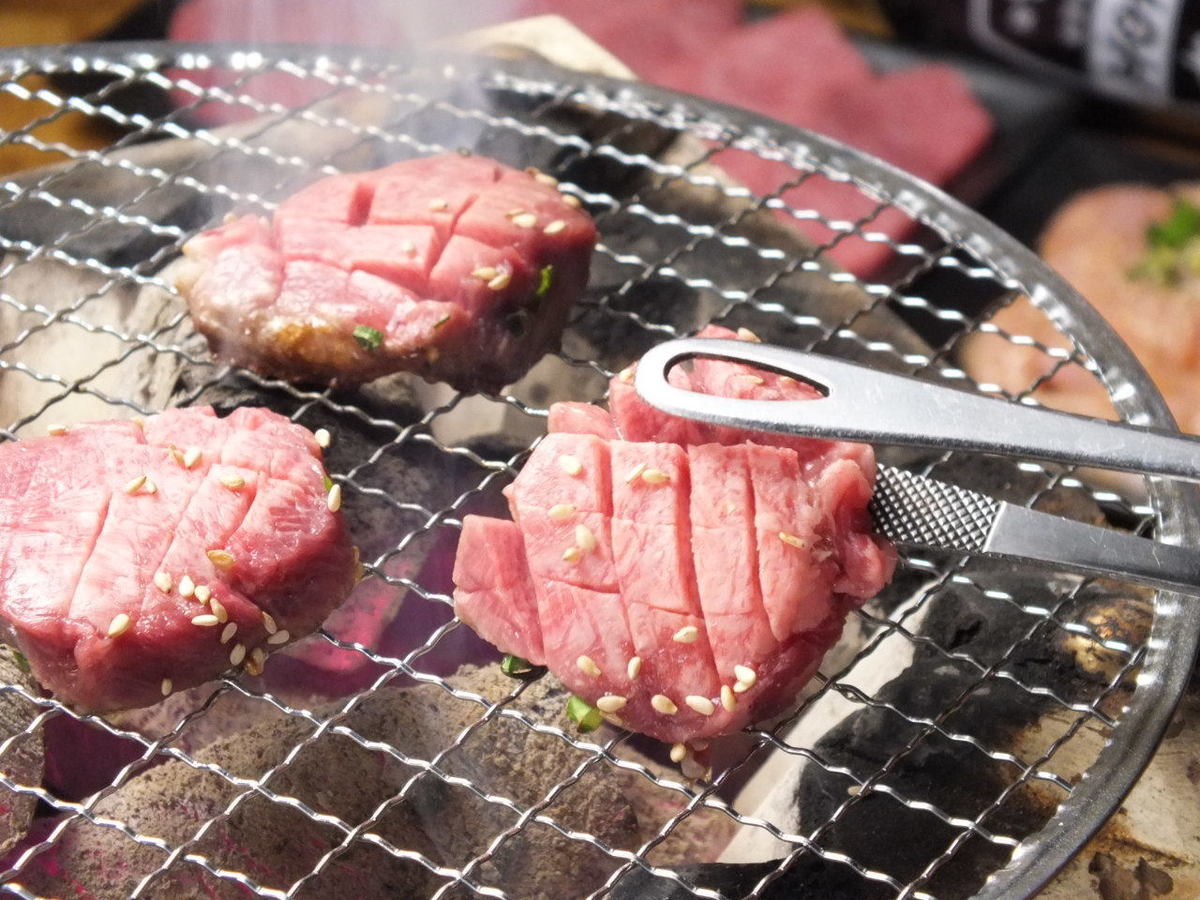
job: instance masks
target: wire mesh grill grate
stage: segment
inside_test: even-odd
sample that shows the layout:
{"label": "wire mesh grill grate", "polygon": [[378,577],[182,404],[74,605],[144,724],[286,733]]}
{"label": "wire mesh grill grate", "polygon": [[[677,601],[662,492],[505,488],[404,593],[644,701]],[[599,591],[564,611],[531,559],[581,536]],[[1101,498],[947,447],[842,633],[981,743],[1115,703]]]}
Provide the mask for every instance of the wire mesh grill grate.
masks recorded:
{"label": "wire mesh grill grate", "polygon": [[[1102,750],[1146,702],[1133,677],[1148,662],[1150,599],[1105,582],[1047,576],[969,557],[909,556],[888,591],[856,614],[794,713],[717,751],[710,778],[688,779],[655,747],[614,729],[583,736],[567,727],[553,680],[499,680],[485,650],[451,614],[447,564],[464,513],[494,508],[557,399],[603,400],[606,380],[652,343],[718,320],[778,340],[988,392],[1005,393],[958,368],[962,338],[979,334],[1045,357],[1047,374],[1069,366],[1099,377],[1082,331],[1058,347],[999,328],[990,317],[1039,285],[1040,268],[1011,258],[894,175],[832,144],[700,103],[520,62],[351,62],[254,51],[126,48],[7,59],[0,97],[22,106],[33,124],[0,133],[0,148],[36,165],[0,182],[0,436],[14,441],[58,422],[149,414],[167,405],[259,403],[335,435],[328,462],[362,544],[368,579],[319,633],[272,658],[262,678],[232,677],[173,697],[151,710],[106,718],[79,715],[17,677],[0,685],[0,785],[12,805],[37,803],[33,824],[8,840],[2,889],[21,897],[200,895],[287,898],[362,891],[367,896],[784,896],[802,886],[827,896],[954,897],[987,890],[986,879],[1036,846],[1061,803],[1089,797]],[[267,210],[314,177],[460,146],[549,171],[593,213],[602,232],[591,288],[574,313],[562,349],[502,396],[467,396],[399,379],[350,393],[295,386],[218,364],[192,330],[170,268],[186,238],[232,211]],[[1164,534],[1141,483],[1093,487],[1074,469],[949,455],[904,460],[909,467],[1024,503]],[[102,762],[73,780],[56,770],[30,776],[19,761],[92,740]],[[755,195],[719,174],[738,155],[774,162],[775,190]],[[836,268],[840,245],[886,247],[885,274],[862,278]],[[856,217],[804,201],[833,185],[857,196]],[[79,150],[56,135],[70,121],[103,134],[96,150]],[[1155,630],[1182,627],[1159,607]],[[887,216],[912,223],[899,240]],[[1013,399],[1037,399],[1034,380]],[[97,867],[97,853],[125,862]]]}

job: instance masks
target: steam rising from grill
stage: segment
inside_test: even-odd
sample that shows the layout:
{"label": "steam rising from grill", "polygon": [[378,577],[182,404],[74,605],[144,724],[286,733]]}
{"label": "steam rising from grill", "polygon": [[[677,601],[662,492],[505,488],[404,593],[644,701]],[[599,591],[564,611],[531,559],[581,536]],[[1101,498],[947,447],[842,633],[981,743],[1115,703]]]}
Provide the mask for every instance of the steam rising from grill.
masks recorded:
{"label": "steam rising from grill", "polygon": [[[565,729],[553,683],[447,680],[463,661],[487,661],[487,650],[449,619],[448,570],[462,514],[500,510],[500,494],[555,399],[600,400],[606,379],[663,336],[693,331],[714,316],[773,341],[822,349],[938,379],[954,344],[933,351],[895,317],[888,303],[968,330],[973,324],[933,292],[943,283],[1000,298],[1013,284],[1050,278],[1017,250],[1010,271],[928,233],[897,256],[907,269],[899,281],[863,283],[834,271],[790,230],[705,165],[713,140],[800,162],[848,167],[883,192],[922,198],[955,233],[966,233],[970,214],[836,147],[708,106],[601,81],[587,86],[529,64],[484,64],[470,89],[448,76],[465,70],[395,65],[324,68],[307,79],[322,96],[293,112],[242,103],[255,118],[171,140],[119,148],[13,179],[0,216],[0,436],[8,439],[85,418],[128,416],[182,403],[266,404],[333,436],[328,456],[369,577],[321,636],[273,655],[262,676],[170,698],[158,709],[119,721],[80,720],[12,676],[0,701],[18,720],[0,739],[0,763],[15,778],[8,752],[36,741],[46,720],[121,743],[123,757],[167,764],[90,772],[105,798],[80,808],[62,781],[46,782],[47,840],[30,840],[0,876],[54,895],[54,861],[78,839],[133,849],[126,833],[95,817],[110,813],[137,838],[129,890],[144,876],[150,893],[179,877],[280,890],[319,872],[316,858],[277,873],[206,839],[236,827],[286,819],[318,839],[325,874],[362,857],[357,873],[399,867],[449,891],[465,884],[527,895],[496,866],[535,832],[564,840],[605,871],[585,885],[548,856],[526,855],[531,867],[569,878],[557,895],[613,887],[612,896],[641,897],[709,885],[709,896],[808,891],[826,896],[968,895],[1004,863],[1018,840],[1044,841],[1041,825],[1066,801],[1071,816],[1050,826],[1060,834],[1086,821],[1134,777],[1098,756],[1103,741],[1138,741],[1169,713],[1129,680],[1139,664],[1153,665],[1159,694],[1185,679],[1153,646],[1186,658],[1197,637],[1177,608],[1159,608],[1154,644],[1143,631],[1113,636],[1088,623],[1099,606],[1129,602],[1106,583],[1042,578],[966,558],[912,557],[890,591],[859,615],[794,722],[713,746],[716,785],[702,789],[639,754],[614,731],[584,737]],[[461,145],[554,174],[598,216],[603,235],[590,290],[568,331],[563,355],[548,358],[503,398],[462,397],[394,379],[350,394],[308,390],[216,366],[190,327],[167,267],[188,235],[232,209],[270,210],[273,201],[329,169],[366,168],[439,147]],[[1018,502],[1053,504],[1075,517],[1100,517],[1093,493],[1069,471],[962,459],[894,459]],[[497,724],[547,740],[570,762],[540,791],[487,766],[487,730]],[[432,736],[417,728],[364,729],[354,711],[385,709],[415,683],[430,702],[467,710],[458,726]],[[327,780],[300,777],[319,726],[321,746],[342,745],[383,780],[369,792],[330,798]],[[167,767],[240,800],[232,816],[164,801],[167,820],[137,818],[160,793],[146,788]],[[613,806],[595,802],[630,773],[645,792],[631,798],[642,826],[629,853],[602,840]],[[278,770],[204,749],[236,747],[238,730],[258,722],[279,725]],[[724,867],[707,865],[729,831],[703,831],[683,856],[665,856],[658,838],[676,839],[702,814],[740,832]],[[492,826],[479,846],[450,845],[445,797]],[[1134,526],[1156,527],[1152,511],[1111,494],[1095,495]],[[374,838],[414,807],[420,825],[402,845]],[[75,101],[98,119],[123,115],[94,96]],[[229,58],[221,71],[200,72],[238,95]],[[106,64],[140,82],[156,79],[124,60]],[[1090,642],[1104,649],[1104,666],[1079,667]],[[597,817],[579,831],[558,831],[581,809]],[[1015,870],[1071,849],[1023,853]],[[309,63],[265,56],[266,64],[306,72]],[[174,79],[175,96],[217,96]],[[1086,329],[1075,335],[1085,349],[1105,349]],[[145,123],[127,118],[120,123],[145,136]],[[1136,403],[1146,386],[1126,384]]]}

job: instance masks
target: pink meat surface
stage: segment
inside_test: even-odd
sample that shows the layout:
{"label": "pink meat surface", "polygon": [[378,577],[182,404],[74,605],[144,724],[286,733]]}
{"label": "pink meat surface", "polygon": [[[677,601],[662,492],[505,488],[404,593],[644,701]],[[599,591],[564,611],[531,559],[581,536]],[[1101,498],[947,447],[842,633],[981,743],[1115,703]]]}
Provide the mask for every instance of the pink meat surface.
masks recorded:
{"label": "pink meat surface", "polygon": [[[514,523],[468,517],[459,547],[454,601],[461,617],[496,646],[548,666],[573,692],[605,710],[614,722],[666,741],[691,742],[736,730],[786,708],[839,636],[847,612],[878,592],[891,577],[896,557],[891,545],[873,533],[867,509],[876,466],[870,447],[840,442],[806,441],[682,422],[651,409],[634,394],[627,373],[609,383],[613,414],[606,424],[598,407],[573,403],[551,409],[550,429],[508,492]],[[812,399],[816,393],[804,384],[730,363],[698,361],[689,373],[678,367],[672,374],[678,385],[720,394],[768,399]],[[734,338],[727,329],[709,327],[701,336]],[[538,652],[530,633],[540,631],[542,650]]]}
{"label": "pink meat surface", "polygon": [[[313,631],[348,594],[356,580],[356,557],[340,515],[328,509],[320,451],[310,432],[267,410],[244,408],[221,420],[208,407],[171,410],[138,423],[119,421],[73,426],[64,434],[0,445],[0,614],[9,639],[25,654],[37,679],[61,699],[85,710],[108,710],[150,705],[167,693],[203,682],[242,662],[259,670],[266,652]],[[200,593],[181,591],[186,578]]]}
{"label": "pink meat surface", "polygon": [[243,216],[192,239],[183,249],[194,262],[181,279],[195,322],[218,357],[280,377],[354,384],[397,371],[409,371],[468,390],[495,390],[518,379],[546,352],[556,347],[570,307],[587,282],[596,229],[587,214],[568,203],[550,181],[482,157],[449,154],[406,161],[372,172],[332,176],[313,184],[281,203],[270,224],[255,215]]}
{"label": "pink meat surface", "polygon": [[477,548],[477,553],[458,555],[455,562],[456,611],[460,619],[487,640],[520,657],[540,664],[545,658],[537,602],[532,580],[524,556],[524,545],[520,530],[513,522],[484,516],[468,516],[464,518],[462,544]]}

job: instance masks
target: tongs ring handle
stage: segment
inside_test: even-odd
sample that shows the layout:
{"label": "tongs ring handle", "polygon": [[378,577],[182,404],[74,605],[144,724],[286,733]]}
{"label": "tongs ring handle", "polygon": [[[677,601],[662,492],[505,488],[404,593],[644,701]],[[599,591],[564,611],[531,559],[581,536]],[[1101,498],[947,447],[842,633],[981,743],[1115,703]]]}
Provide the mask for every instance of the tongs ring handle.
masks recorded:
{"label": "tongs ring handle", "polygon": [[[924,447],[942,450],[974,450],[1010,456],[1169,476],[1200,482],[1200,439],[1171,432],[1110,422],[992,398],[818,354],[750,341],[687,337],[658,344],[642,356],[633,385],[644,400],[665,412],[714,424],[824,438]],[[804,380],[825,395],[805,402],[716,397],[679,388],[666,379],[674,366],[698,356],[749,364]]]}

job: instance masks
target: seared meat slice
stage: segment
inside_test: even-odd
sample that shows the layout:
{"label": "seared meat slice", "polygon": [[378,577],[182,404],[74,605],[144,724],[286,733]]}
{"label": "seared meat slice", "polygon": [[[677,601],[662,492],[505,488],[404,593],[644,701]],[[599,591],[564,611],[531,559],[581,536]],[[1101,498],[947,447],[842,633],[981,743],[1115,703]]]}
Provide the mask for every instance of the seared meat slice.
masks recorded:
{"label": "seared meat slice", "polygon": [[285,378],[355,384],[398,371],[409,371],[468,390],[495,390],[520,378],[546,351],[556,348],[570,307],[586,285],[596,231],[591,218],[542,175],[517,171],[484,157],[449,154],[401,162],[377,171],[325,177],[282,203],[269,223],[254,215],[240,217],[189,241],[183,250],[195,262],[181,278],[196,325],[220,358]]}
{"label": "seared meat slice", "polygon": [[320,451],[311,433],[268,410],[244,408],[221,420],[208,407],[172,410],[140,422],[116,421],[73,426],[61,434],[0,445],[0,618],[9,639],[24,653],[37,679],[61,699],[82,709],[104,711],[153,704],[172,691],[202,683],[234,665],[260,670],[267,652],[314,630],[349,593],[356,579],[356,557],[340,514],[330,509]]}
{"label": "seared meat slice", "polygon": [[[584,404],[560,404],[550,410],[551,433],[538,445],[508,493],[515,524],[467,516],[456,562],[456,610],[480,635],[504,650],[548,666],[566,685],[617,723],[663,740],[685,743],[725,734],[773,714],[789,704],[840,635],[847,612],[880,590],[890,577],[896,556],[889,544],[871,533],[867,508],[874,474],[874,454],[862,445],[774,437],[673,419],[646,406],[633,392],[627,376],[617,375],[610,386],[614,415]],[[756,375],[732,363],[698,362],[689,373],[678,367],[672,374],[682,386],[747,396],[809,397],[805,386]],[[705,335],[725,336],[731,333],[710,328]]]}

